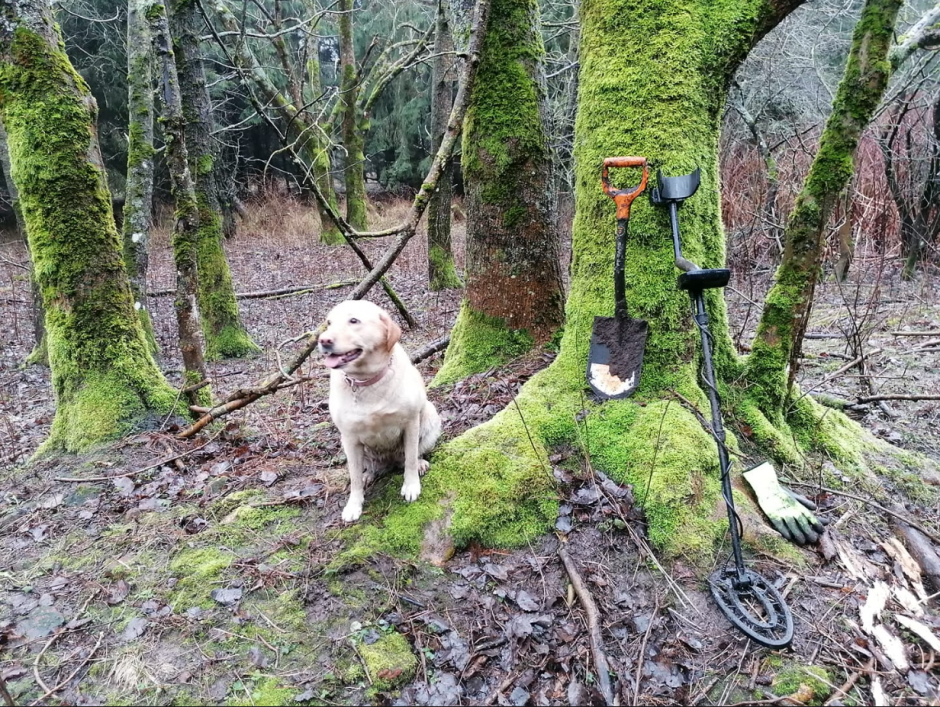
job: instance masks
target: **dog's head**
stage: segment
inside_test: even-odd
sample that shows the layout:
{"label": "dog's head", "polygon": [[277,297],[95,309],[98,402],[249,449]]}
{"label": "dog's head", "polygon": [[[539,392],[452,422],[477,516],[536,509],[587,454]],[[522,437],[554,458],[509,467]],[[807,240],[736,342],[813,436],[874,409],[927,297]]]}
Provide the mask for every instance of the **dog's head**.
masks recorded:
{"label": "dog's head", "polygon": [[328,313],[326,330],[318,337],[318,347],[324,358],[325,365],[334,369],[342,369],[351,374],[371,372],[387,364],[393,348],[401,336],[401,329],[383,309],[370,302],[362,300],[347,300],[337,305]]}

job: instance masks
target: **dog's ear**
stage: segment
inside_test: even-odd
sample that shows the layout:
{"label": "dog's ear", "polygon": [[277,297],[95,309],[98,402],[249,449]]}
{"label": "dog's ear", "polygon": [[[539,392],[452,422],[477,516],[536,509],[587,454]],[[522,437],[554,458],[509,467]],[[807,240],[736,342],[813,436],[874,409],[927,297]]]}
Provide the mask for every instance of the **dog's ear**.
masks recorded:
{"label": "dog's ear", "polygon": [[385,346],[390,354],[393,348],[399,341],[401,337],[401,327],[383,310],[380,314],[380,319],[385,327],[386,335],[386,339]]}

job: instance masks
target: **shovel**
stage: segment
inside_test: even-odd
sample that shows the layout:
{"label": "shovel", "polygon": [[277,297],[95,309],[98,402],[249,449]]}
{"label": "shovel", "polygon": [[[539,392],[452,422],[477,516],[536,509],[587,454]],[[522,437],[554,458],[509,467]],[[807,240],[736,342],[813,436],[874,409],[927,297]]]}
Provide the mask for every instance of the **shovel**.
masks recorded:
{"label": "shovel", "polygon": [[[603,160],[602,183],[604,193],[615,201],[617,222],[614,274],[615,317],[595,317],[587,366],[587,381],[594,392],[602,399],[619,399],[631,395],[639,385],[648,326],[647,321],[629,318],[626,306],[624,272],[627,230],[631,204],[645,189],[649,177],[646,157],[611,157]],[[619,168],[642,167],[642,177],[638,186],[615,190],[610,183],[608,171],[610,167]]]}

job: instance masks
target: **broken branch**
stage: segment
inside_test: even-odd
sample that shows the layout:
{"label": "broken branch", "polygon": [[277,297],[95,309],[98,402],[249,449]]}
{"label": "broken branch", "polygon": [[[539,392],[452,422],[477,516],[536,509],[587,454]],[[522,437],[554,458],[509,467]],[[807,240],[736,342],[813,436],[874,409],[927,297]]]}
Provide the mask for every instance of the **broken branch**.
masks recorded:
{"label": "broken branch", "polygon": [[564,565],[572,585],[584,609],[587,621],[593,660],[599,689],[604,698],[607,705],[615,705],[614,696],[609,675],[609,666],[604,649],[600,626],[599,614],[593,598],[567,552],[562,546],[557,551]]}

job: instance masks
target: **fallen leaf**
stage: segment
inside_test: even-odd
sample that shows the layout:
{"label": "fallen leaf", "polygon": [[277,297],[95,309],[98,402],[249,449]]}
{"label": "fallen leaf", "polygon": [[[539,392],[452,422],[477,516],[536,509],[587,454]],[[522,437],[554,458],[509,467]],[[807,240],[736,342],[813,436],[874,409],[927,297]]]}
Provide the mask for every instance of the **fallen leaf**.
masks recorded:
{"label": "fallen leaf", "polygon": [[392,681],[398,678],[402,674],[403,670],[400,668],[382,668],[376,674],[376,678],[385,681]]}
{"label": "fallen leaf", "polygon": [[296,702],[304,702],[312,700],[315,696],[315,692],[310,688],[301,693],[294,696],[293,699]]}
{"label": "fallen leaf", "polygon": [[895,614],[895,620],[900,624],[922,639],[926,643],[935,651],[940,653],[940,641],[928,626],[914,619],[899,614]]}
{"label": "fallen leaf", "polygon": [[263,471],[260,475],[260,479],[265,486],[270,486],[275,483],[278,479],[278,474],[275,472],[267,470],[268,471]]}
{"label": "fallen leaf", "polygon": [[210,594],[211,598],[223,605],[230,605],[238,602],[242,596],[242,590],[238,588],[214,589]]}
{"label": "fallen leaf", "polygon": [[65,622],[65,618],[60,613],[50,606],[38,606],[24,619],[16,624],[15,629],[16,633],[30,639],[42,638],[50,634]]}
{"label": "fallen leaf", "polygon": [[252,664],[259,668],[263,669],[267,667],[269,663],[269,659],[259,646],[255,645],[250,648],[248,652],[248,657]]}
{"label": "fallen leaf", "polygon": [[801,704],[807,704],[814,698],[815,694],[813,688],[806,684],[801,683],[796,691],[792,694],[787,696],[788,699],[795,701]]}
{"label": "fallen leaf", "polygon": [[57,507],[62,504],[64,494],[58,493],[46,497],[39,503],[39,507],[45,509],[52,509]]}
{"label": "fallen leaf", "polygon": [[119,477],[112,480],[113,484],[121,496],[127,497],[131,495],[135,488],[135,484],[129,477]]}
{"label": "fallen leaf", "polygon": [[115,583],[108,591],[107,603],[112,606],[121,603],[129,595],[130,587],[126,581],[122,579]]}
{"label": "fallen leaf", "polygon": [[533,597],[523,590],[519,590],[516,595],[515,600],[517,604],[523,611],[532,612],[538,611],[539,605],[534,599]]}
{"label": "fallen leaf", "polygon": [[123,638],[127,641],[131,641],[140,637],[146,630],[149,625],[149,621],[145,618],[141,617],[135,617],[130,620],[123,633]]}

